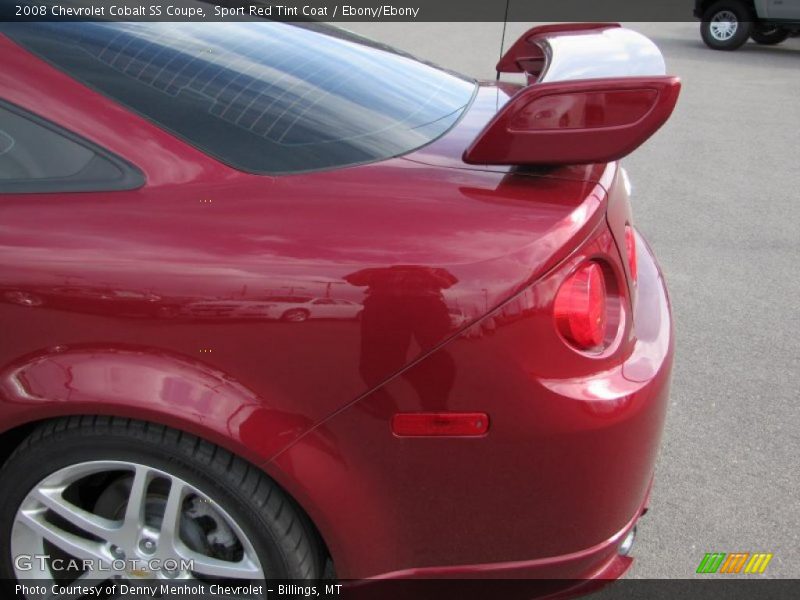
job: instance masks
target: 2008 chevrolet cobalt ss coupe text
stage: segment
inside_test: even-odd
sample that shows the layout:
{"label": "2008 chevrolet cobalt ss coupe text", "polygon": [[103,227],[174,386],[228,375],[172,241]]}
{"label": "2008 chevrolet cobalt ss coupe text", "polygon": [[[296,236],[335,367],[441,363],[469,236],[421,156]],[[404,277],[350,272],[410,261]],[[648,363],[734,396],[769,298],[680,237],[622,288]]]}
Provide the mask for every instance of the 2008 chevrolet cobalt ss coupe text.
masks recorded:
{"label": "2008 chevrolet cobalt ss coupe text", "polygon": [[579,579],[618,577],[628,568],[634,529],[647,504],[667,400],[673,347],[668,296],[652,252],[632,224],[627,174],[617,163],[665,123],[678,99],[679,81],[667,75],[660,51],[644,36],[612,24],[553,25],[531,29],[503,55],[497,70],[525,74],[527,85],[473,81],[333,27],[264,23],[226,25],[74,23],[4,25],[0,31],[0,453],[0,576],[16,580],[177,579],[238,583],[275,578],[515,577]]}

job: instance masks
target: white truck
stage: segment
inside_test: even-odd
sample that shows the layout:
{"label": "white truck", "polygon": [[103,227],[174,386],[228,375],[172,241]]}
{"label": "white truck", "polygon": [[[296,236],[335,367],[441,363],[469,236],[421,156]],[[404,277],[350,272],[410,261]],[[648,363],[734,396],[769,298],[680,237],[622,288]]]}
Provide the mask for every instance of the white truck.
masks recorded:
{"label": "white truck", "polygon": [[800,32],[800,0],[695,0],[694,16],[701,19],[701,35],[703,40],[710,48],[718,50],[734,50],[740,47],[750,38],[757,43],[767,45],[777,44]]}

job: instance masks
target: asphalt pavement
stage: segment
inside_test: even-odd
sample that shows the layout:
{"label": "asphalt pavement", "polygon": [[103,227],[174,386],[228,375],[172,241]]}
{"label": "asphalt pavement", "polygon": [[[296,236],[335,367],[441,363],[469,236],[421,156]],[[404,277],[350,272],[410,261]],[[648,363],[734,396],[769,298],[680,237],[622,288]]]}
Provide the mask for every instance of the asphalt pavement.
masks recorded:
{"label": "asphalt pavement", "polygon": [[[660,45],[670,72],[683,78],[683,89],[676,112],[660,132],[624,162],[632,178],[634,221],[653,247],[665,273],[673,304],[677,344],[670,407],[649,514],[642,520],[633,554],[636,559],[629,578],[691,578],[705,552],[770,552],[775,554],[764,577],[799,578],[800,570],[800,235],[800,37],[769,48],[750,42],[736,52],[715,52],[702,45],[698,23],[629,23]],[[477,78],[491,79],[500,50],[502,23],[348,23],[347,28]],[[508,25],[505,42],[507,48],[531,24],[515,23]]]}

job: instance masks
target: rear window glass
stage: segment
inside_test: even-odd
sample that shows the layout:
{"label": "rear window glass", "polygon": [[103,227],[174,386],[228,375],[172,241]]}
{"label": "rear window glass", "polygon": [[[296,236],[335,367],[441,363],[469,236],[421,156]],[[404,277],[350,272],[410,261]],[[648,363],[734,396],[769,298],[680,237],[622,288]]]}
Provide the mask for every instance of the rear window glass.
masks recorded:
{"label": "rear window glass", "polygon": [[287,173],[332,168],[379,160],[410,152],[443,135],[458,119],[473,97],[474,82],[336,28],[319,24],[300,26],[274,22],[236,23],[214,25],[185,23],[21,23],[4,25],[2,30],[13,39],[87,85],[116,100],[234,168],[257,173]]}

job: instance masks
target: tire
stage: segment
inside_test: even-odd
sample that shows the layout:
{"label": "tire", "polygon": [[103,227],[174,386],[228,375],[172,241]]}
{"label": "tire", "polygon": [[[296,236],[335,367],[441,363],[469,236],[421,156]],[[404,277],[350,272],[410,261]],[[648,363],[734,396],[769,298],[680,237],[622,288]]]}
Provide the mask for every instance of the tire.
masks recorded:
{"label": "tire", "polygon": [[[314,528],[293,501],[265,474],[229,452],[197,437],[161,426],[128,419],[105,417],[68,417],[43,424],[18,447],[0,470],[0,479],[6,483],[0,499],[0,576],[6,583],[28,577],[31,572],[18,569],[12,557],[45,543],[46,554],[53,556],[76,556],[53,542],[66,532],[79,535],[76,552],[103,559],[148,560],[148,554],[164,560],[164,568],[128,568],[104,573],[102,577],[155,577],[155,583],[181,582],[174,577],[193,577],[210,582],[220,577],[237,585],[269,579],[318,579],[322,574],[324,556]],[[90,530],[86,527],[107,518],[124,524],[128,505],[139,482],[144,482],[141,509],[129,511],[132,535],[117,529]],[[176,554],[196,560],[182,570],[165,561]],[[169,528],[161,526],[165,522],[179,530],[177,545],[169,544]],[[73,510],[76,506],[91,513],[90,520],[75,526],[86,513]],[[177,506],[175,519],[163,519],[170,506]],[[38,573],[53,578],[52,563]],[[44,504],[42,497],[56,498],[55,504]],[[36,521],[38,531],[25,524]],[[73,570],[67,579],[82,574]]]}
{"label": "tire", "polygon": [[307,320],[310,316],[309,311],[304,309],[290,309],[283,313],[280,320],[291,322],[303,322]]}
{"label": "tire", "polygon": [[784,41],[789,37],[790,33],[788,30],[777,27],[766,26],[754,27],[750,38],[757,43],[763,45],[775,45]]}
{"label": "tire", "polygon": [[742,46],[750,36],[753,29],[753,15],[747,5],[736,0],[720,0],[709,7],[703,15],[701,26],[701,36],[706,45],[715,50],[735,50]]}

